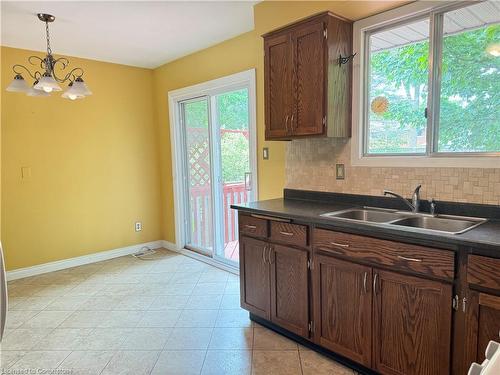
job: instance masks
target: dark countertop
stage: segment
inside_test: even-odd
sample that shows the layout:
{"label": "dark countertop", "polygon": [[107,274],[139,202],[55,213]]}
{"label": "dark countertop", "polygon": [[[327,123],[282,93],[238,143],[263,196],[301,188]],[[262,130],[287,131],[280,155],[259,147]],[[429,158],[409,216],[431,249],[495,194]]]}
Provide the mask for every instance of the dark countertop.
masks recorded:
{"label": "dark countertop", "polygon": [[358,234],[370,235],[376,237],[415,243],[424,245],[457,250],[466,246],[471,253],[493,256],[500,259],[500,220],[491,217],[488,222],[461,234],[450,234],[435,232],[418,232],[408,228],[378,224],[358,222],[348,222],[319,216],[328,212],[367,205],[353,203],[352,199],[347,202],[343,198],[336,200],[331,198],[326,201],[319,201],[300,199],[281,198],[233,205],[231,207],[238,210],[251,213],[292,219],[296,221],[314,224],[318,226],[345,231]]}

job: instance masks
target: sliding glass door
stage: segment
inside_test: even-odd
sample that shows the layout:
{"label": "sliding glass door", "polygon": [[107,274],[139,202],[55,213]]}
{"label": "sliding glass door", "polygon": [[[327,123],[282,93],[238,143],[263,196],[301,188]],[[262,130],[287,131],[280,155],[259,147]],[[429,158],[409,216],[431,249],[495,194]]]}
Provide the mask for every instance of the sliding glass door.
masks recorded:
{"label": "sliding glass door", "polygon": [[187,198],[184,203],[185,223],[185,247],[212,256],[217,259],[235,264],[238,260],[238,226],[236,212],[230,208],[231,204],[252,201],[255,183],[251,155],[251,134],[249,104],[249,88],[244,87],[233,87],[206,95],[195,97],[179,102],[180,121],[183,146],[183,158],[185,167],[184,180],[184,194]]}

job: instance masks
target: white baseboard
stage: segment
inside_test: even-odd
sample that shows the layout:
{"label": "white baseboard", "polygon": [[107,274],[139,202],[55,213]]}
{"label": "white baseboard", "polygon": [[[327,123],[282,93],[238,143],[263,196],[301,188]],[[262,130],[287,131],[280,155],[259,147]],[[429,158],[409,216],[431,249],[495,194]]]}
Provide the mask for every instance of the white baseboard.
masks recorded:
{"label": "white baseboard", "polygon": [[150,242],[128,246],[111,250],[94,253],[87,255],[56,261],[10,271],[6,272],[8,281],[37,275],[69,268],[119,257],[132,254],[139,251],[142,247],[146,246],[155,249],[164,246],[163,241],[159,240]]}
{"label": "white baseboard", "polygon": [[178,248],[176,244],[163,240],[162,243],[162,247],[168,250],[170,250],[192,258],[208,264],[214,267],[227,271],[236,275],[239,275],[239,268],[235,267],[216,260],[208,256],[183,248]]}

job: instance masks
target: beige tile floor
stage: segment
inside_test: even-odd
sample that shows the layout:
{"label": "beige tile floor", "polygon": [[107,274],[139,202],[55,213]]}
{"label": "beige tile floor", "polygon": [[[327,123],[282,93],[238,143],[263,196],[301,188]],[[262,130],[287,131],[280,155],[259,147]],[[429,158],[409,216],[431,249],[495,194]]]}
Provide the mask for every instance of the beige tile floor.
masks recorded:
{"label": "beige tile floor", "polygon": [[221,375],[226,374],[319,375],[324,374],[353,375],[352,371],[249,320],[248,313],[239,307],[239,277],[188,257],[160,249],[150,260],[139,260],[130,256],[9,282],[10,301],[6,335],[0,349],[0,373],[43,373],[21,371],[32,371],[58,369],[57,374],[133,374],[178,375],[201,374]]}

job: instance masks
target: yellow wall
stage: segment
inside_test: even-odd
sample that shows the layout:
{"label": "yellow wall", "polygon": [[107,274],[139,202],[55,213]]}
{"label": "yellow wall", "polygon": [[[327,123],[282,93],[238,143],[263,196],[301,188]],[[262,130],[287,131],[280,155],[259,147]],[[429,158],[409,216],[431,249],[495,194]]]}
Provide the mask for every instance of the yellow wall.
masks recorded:
{"label": "yellow wall", "polygon": [[[301,1],[297,2],[265,1],[254,6],[254,17],[255,29],[232,39],[164,65],[154,70],[155,102],[159,129],[160,149],[162,220],[162,235],[165,240],[175,242],[174,211],[172,177],[172,167],[167,96],[169,91],[228,75],[256,67],[257,91],[258,165],[259,191],[259,199],[266,199],[281,196],[285,181],[284,169],[285,149],[285,142],[265,142],[264,137],[264,111],[263,43],[261,35],[278,27],[321,11],[330,10],[341,16],[355,20],[401,5],[403,1]],[[262,160],[262,147],[270,147],[270,160]]]}
{"label": "yellow wall", "polygon": [[[14,269],[144,242],[161,239],[159,201],[159,171],[157,129],[154,119],[153,92],[153,72],[149,70],[70,57],[72,66],[82,66],[85,70],[85,77],[94,95],[74,102],[60,98],[59,94],[49,98],[33,98],[17,93],[2,93],[1,99],[2,223],[2,233],[7,269]],[[10,67],[16,63],[24,63],[29,55],[42,53],[2,47],[1,62],[2,92],[14,76]],[[31,167],[31,178],[21,179],[21,167]],[[141,220],[145,228],[136,234],[134,227],[135,220]]]}
{"label": "yellow wall", "polygon": [[[167,95],[169,91],[256,67],[257,82],[258,166],[260,200],[281,196],[285,180],[285,143],[264,141],[263,82],[263,44],[261,34],[296,20],[327,9],[354,20],[400,5],[401,1],[274,2],[265,0],[254,7],[255,30],[152,70],[136,68],[71,57],[72,66],[82,66],[94,95],[81,101],[71,102],[56,95],[50,98],[31,98],[22,94],[1,92],[1,237],[4,247],[7,266],[10,270],[144,242],[162,239],[175,242],[171,153]],[[24,62],[29,55],[42,53],[1,47],[1,91],[9,84],[13,76],[11,65]],[[20,170],[25,167],[31,168],[31,177],[22,180]],[[263,161],[261,149],[266,146],[270,148],[270,160]],[[144,230],[136,234],[133,224],[138,220],[143,222]]]}

